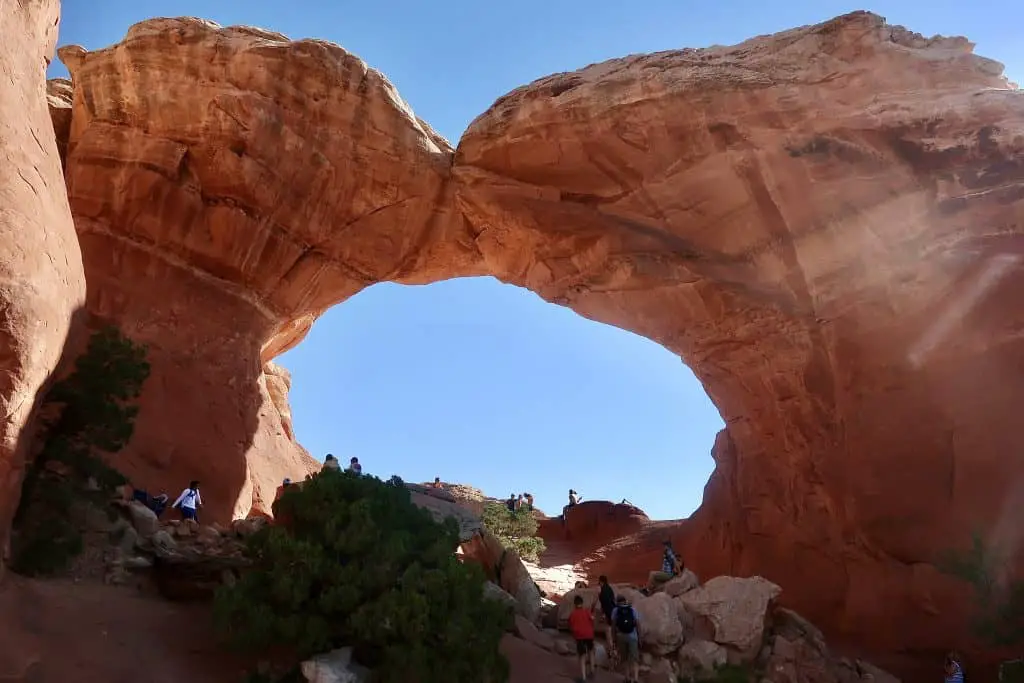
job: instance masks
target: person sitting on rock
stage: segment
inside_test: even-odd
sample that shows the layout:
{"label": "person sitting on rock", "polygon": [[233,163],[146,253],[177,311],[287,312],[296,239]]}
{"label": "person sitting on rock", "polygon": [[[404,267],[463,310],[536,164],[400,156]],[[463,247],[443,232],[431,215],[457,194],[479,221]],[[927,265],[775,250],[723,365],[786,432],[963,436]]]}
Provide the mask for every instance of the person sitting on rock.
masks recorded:
{"label": "person sitting on rock", "polygon": [[274,503],[281,498],[289,487],[291,486],[292,482],[290,478],[285,478],[282,483],[282,484],[277,487],[275,494]]}
{"label": "person sitting on rock", "polygon": [[612,621],[614,625],[617,651],[621,659],[627,666],[626,683],[639,683],[640,667],[640,646],[641,640],[639,618],[637,613],[623,594],[617,597],[617,604],[612,614]]}
{"label": "person sitting on rock", "polygon": [[334,455],[330,453],[326,455],[321,471],[340,471],[340,464],[337,459]]}
{"label": "person sitting on rock", "polygon": [[198,488],[199,484],[199,480],[193,480],[170,507],[179,507],[183,520],[190,520],[198,522],[197,511],[198,507],[203,505]]}
{"label": "person sitting on rock", "polygon": [[661,571],[654,571],[650,572],[647,587],[647,593],[654,592],[659,587],[676,576],[680,568],[680,563],[671,545],[671,540],[665,539],[663,542],[663,559]]}
{"label": "person sitting on rock", "polygon": [[583,607],[584,602],[582,596],[576,595],[573,601],[574,608],[568,618],[569,627],[576,644],[581,671],[581,681],[586,681],[588,677],[588,663],[590,676],[596,675],[595,669],[594,626],[592,613]]}
{"label": "person sitting on rock", "polygon": [[568,507],[571,507],[577,505],[580,499],[578,493],[571,489],[569,491],[569,500]]}
{"label": "person sitting on rock", "polygon": [[362,471],[361,465],[357,457],[352,457],[350,460],[350,464],[347,469],[347,471],[354,473],[357,475],[361,475]]}

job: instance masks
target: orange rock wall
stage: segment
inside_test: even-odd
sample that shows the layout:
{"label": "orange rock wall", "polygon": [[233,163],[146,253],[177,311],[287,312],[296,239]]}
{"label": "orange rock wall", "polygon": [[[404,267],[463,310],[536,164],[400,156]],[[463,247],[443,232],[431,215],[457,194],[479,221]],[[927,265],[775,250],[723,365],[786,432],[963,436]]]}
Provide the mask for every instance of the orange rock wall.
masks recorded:
{"label": "orange rock wall", "polygon": [[21,478],[33,425],[38,391],[59,362],[70,331],[72,314],[82,306],[85,287],[80,254],[62,180],[60,162],[48,111],[45,71],[54,50],[60,9],[57,0],[29,0],[0,3],[0,65],[4,66],[0,86],[0,410],[4,419],[0,420],[0,572],[7,547],[9,524],[18,503]]}

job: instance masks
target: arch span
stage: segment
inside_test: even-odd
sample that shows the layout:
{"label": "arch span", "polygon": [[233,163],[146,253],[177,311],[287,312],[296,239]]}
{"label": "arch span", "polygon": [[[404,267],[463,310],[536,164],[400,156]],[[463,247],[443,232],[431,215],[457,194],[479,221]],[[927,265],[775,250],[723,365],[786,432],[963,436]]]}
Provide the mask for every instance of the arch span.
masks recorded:
{"label": "arch span", "polygon": [[796,608],[867,645],[944,647],[959,625],[955,611],[934,615],[947,586],[927,562],[973,525],[995,523],[1024,469],[1014,438],[1024,388],[1002,380],[1024,360],[1020,314],[1006,305],[1022,284],[1024,100],[1001,76],[1001,65],[974,55],[964,38],[924,38],[865,12],[727,47],[629,57],[546,78],[508,93],[471,124],[455,150],[413,114],[384,77],[336,45],[189,19],[156,19],[132,27],[123,43],[92,53],[65,47],[60,54],[74,78],[66,183],[86,263],[89,310],[150,344],[154,371],[127,463],[140,478],[194,471],[240,514],[261,500],[266,473],[309,464],[291,439],[262,367],[299,341],[320,313],[375,281],[425,283],[452,277],[491,274],[591,318],[640,333],[678,353],[701,380],[728,425],[715,443],[716,470],[681,542],[701,573],[761,573],[781,583]]}

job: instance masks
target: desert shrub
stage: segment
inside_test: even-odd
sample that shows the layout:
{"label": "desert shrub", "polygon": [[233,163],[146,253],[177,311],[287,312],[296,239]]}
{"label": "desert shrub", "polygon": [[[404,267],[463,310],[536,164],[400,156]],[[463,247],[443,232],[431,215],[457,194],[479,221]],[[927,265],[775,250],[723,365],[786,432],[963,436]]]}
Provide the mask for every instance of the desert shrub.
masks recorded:
{"label": "desert shrub", "polygon": [[1011,563],[1009,554],[1000,548],[985,542],[981,534],[974,533],[969,549],[961,551],[949,551],[940,558],[936,565],[940,571],[965,581],[972,587],[975,598],[973,622],[972,626],[976,636],[993,646],[1014,646],[1024,642],[1024,581],[1011,579],[1009,573]]}
{"label": "desert shrub", "polygon": [[538,523],[531,510],[523,507],[513,512],[501,503],[492,502],[485,505],[482,516],[482,520],[484,524],[506,548],[514,550],[524,559],[536,562],[545,549],[544,540],[537,536]]}
{"label": "desert shrub", "polygon": [[72,517],[72,509],[76,503],[104,504],[115,487],[126,482],[119,473],[104,462],[102,455],[116,453],[130,441],[138,411],[135,402],[150,371],[145,348],[124,337],[114,328],[107,328],[93,334],[85,352],[77,358],[73,372],[52,386],[44,397],[43,412],[52,416],[42,427],[42,447],[26,473],[21,500],[14,522],[12,568],[28,576],[61,572],[82,549],[81,535]]}
{"label": "desert shrub", "polygon": [[476,565],[459,563],[454,554],[459,534],[453,520],[442,525],[412,503],[407,489],[397,480],[386,483],[372,477],[327,471],[286,492],[274,507],[279,519],[288,519],[287,525],[274,525],[263,529],[248,540],[248,551],[255,565],[233,585],[219,589],[214,610],[220,631],[236,646],[258,652],[275,645],[289,648],[298,660],[342,646],[353,646],[356,661],[375,670],[378,680],[387,683],[411,680],[426,682],[499,683],[507,678],[507,663],[497,649],[509,617],[503,606],[483,598],[484,575]]}

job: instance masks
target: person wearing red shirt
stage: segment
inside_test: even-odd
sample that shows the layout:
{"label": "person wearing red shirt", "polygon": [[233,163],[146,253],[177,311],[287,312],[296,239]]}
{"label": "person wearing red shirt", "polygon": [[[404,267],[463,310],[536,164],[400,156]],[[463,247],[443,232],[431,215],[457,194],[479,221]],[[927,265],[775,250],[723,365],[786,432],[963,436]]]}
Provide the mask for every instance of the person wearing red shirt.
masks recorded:
{"label": "person wearing red shirt", "polygon": [[588,679],[588,663],[591,678],[595,673],[594,625],[591,611],[584,609],[582,596],[576,595],[573,602],[574,608],[568,619],[570,630],[576,642],[582,677],[583,682]]}

